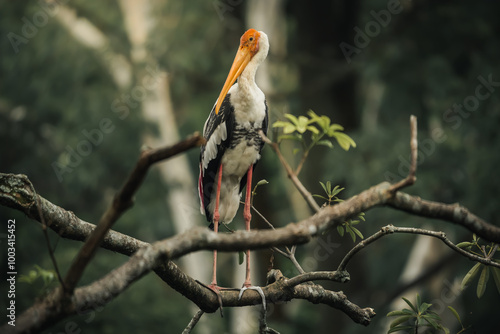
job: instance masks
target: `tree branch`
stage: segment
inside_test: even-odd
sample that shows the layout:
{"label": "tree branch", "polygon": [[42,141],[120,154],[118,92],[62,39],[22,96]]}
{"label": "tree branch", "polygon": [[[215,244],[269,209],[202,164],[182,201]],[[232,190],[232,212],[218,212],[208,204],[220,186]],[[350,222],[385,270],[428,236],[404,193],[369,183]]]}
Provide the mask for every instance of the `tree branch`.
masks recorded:
{"label": "tree branch", "polygon": [[406,178],[391,186],[390,191],[395,192],[405,187],[412,185],[416,182],[416,176],[417,162],[418,152],[417,129],[417,119],[414,115],[410,115],[410,119],[411,137],[410,142],[411,156],[410,169],[408,174]]}
{"label": "tree branch", "polygon": [[360,242],[348,252],[337,269],[337,272],[345,271],[347,264],[353,256],[366,246],[386,235],[394,233],[405,233],[425,235],[440,239],[446,245],[454,251],[471,260],[495,267],[500,268],[500,264],[487,257],[481,257],[466,251],[458,247],[446,237],[445,233],[416,228],[398,227],[392,225],[388,225],[381,228],[382,229],[371,236]]}
{"label": "tree branch", "polygon": [[314,199],[312,195],[304,186],[293,171],[293,170],[282,155],[278,144],[273,142],[261,131],[259,132],[265,143],[266,143],[274,150],[278,157],[281,163],[285,169],[289,178],[294,184],[308,204],[314,212],[319,212],[320,208],[316,201]]}
{"label": "tree branch", "polygon": [[95,252],[114,223],[133,203],[133,197],[135,193],[140,186],[150,166],[155,163],[173,156],[194,147],[200,146],[204,141],[203,137],[197,133],[189,138],[172,146],[159,149],[154,149],[143,151],[134,169],[121,189],[116,195],[112,203],[104,213],[96,227],[80,250],[68,271],[64,281],[64,288],[66,295],[71,295],[82,275],[85,268],[92,258]]}

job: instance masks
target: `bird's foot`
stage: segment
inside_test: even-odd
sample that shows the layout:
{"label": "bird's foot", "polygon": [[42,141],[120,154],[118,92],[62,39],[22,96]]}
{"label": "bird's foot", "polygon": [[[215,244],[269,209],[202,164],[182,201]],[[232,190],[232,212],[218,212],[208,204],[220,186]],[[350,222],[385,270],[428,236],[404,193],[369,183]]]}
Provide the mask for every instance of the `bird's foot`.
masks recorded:
{"label": "bird's foot", "polygon": [[266,310],[266,301],[264,293],[261,287],[257,286],[252,286],[249,284],[244,284],[240,291],[238,298],[238,300],[240,300],[245,290],[254,290],[258,292],[261,297],[262,301],[263,309]]}
{"label": "bird's foot", "polygon": [[221,317],[223,317],[223,308],[222,297],[220,291],[224,288],[219,287],[216,283],[212,283],[206,287],[208,287],[210,289],[215,293],[218,299]]}

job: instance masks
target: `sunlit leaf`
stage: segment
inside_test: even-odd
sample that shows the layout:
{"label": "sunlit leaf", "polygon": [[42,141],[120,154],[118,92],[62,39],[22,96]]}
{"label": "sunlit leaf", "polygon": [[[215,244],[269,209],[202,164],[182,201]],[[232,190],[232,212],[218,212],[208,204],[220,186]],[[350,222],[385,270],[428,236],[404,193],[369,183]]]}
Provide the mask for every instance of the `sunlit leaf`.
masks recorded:
{"label": "sunlit leaf", "polygon": [[476,263],[469,271],[465,276],[461,283],[461,290],[464,290],[466,286],[468,286],[471,280],[476,276],[479,271],[481,264],[482,263]]}
{"label": "sunlit leaf", "polygon": [[319,131],[315,126],[309,125],[306,129],[314,133],[314,134],[318,134],[320,133]]}
{"label": "sunlit leaf", "polygon": [[289,134],[294,132],[295,130],[296,132],[296,127],[294,124],[287,122],[278,121],[273,124],[273,127],[282,127],[283,129],[283,133],[285,134]]}
{"label": "sunlit leaf", "polygon": [[334,135],[339,145],[346,151],[348,151],[351,146],[356,148],[356,144],[353,139],[346,134],[339,132],[335,132]]}
{"label": "sunlit leaf", "polygon": [[307,130],[308,126],[308,121],[307,117],[303,116],[299,116],[298,121],[296,128],[296,129],[299,133],[303,133]]}
{"label": "sunlit leaf", "polygon": [[290,120],[295,126],[298,126],[299,122],[296,116],[295,116],[291,114],[285,114],[284,116]]}
{"label": "sunlit leaf", "polygon": [[466,248],[474,245],[474,243],[470,242],[461,242],[455,246],[458,246],[456,247],[462,248]]}
{"label": "sunlit leaf", "polygon": [[489,267],[485,265],[483,265],[483,268],[478,282],[477,289],[477,297],[480,298],[481,298],[485,291],[487,283],[489,279]]}
{"label": "sunlit leaf", "polygon": [[338,131],[342,131],[344,130],[343,126],[342,126],[338,124],[333,124],[329,126],[327,133],[328,136],[333,137],[336,132]]}
{"label": "sunlit leaf", "polygon": [[342,225],[338,225],[337,228],[337,230],[340,236],[343,237],[345,232],[345,231]]}

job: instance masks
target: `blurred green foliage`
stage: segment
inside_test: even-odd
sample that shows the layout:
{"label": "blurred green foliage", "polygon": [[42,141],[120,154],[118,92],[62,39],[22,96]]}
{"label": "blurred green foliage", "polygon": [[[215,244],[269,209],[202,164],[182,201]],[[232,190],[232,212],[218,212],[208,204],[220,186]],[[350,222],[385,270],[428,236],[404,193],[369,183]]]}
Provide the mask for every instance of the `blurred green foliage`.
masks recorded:
{"label": "blurred green foliage", "polygon": [[[312,151],[299,177],[312,193],[322,194],[321,179],[343,187],[345,198],[384,180],[395,181],[406,176],[409,157],[409,115],[417,115],[419,124],[418,182],[407,191],[434,201],[459,202],[488,222],[498,223],[500,140],[497,129],[500,122],[500,45],[498,36],[500,3],[493,1],[400,1],[403,11],[390,17],[390,21],[357,52],[349,64],[338,45],[343,42],[355,46],[356,31],[365,31],[368,22],[378,22],[373,15],[387,9],[388,1],[319,1],[315,3],[292,0],[283,3],[288,51],[284,60],[270,55],[268,63],[283,61],[289,70],[279,72],[286,80],[273,79],[275,95],[268,96],[272,124],[286,113],[298,116],[310,109],[345,127],[345,131],[356,143],[356,150],[328,150],[325,146]],[[124,94],[114,83],[99,54],[77,42],[53,16],[15,51],[8,33],[22,34],[23,25],[40,11],[40,2],[4,1],[0,3],[0,171],[27,174],[40,195],[94,224],[137,160],[144,134],[157,130],[142,119],[139,106],[132,107],[124,120],[113,109],[113,102]],[[221,87],[245,25],[246,4],[239,3],[221,15],[214,6],[221,2],[199,1],[151,2],[155,16],[146,48],[161,68],[168,72],[175,115],[182,136],[200,131]],[[194,313],[191,303],[150,273],[109,304],[57,324],[45,333],[62,332],[70,320],[84,331],[100,333],[181,332]],[[395,286],[414,240],[412,236],[395,236],[378,242],[355,260],[349,285],[324,285],[345,292],[354,303],[374,307],[380,315],[389,311],[386,299]],[[117,223],[114,229],[149,242],[175,234],[164,199],[168,189],[163,188],[157,171],[152,169],[138,193],[135,206]],[[368,328],[360,328],[338,310],[296,301],[284,306],[276,306],[269,320],[270,326],[287,333],[329,333],[334,325],[339,333],[378,333],[383,319],[376,318]],[[277,227],[297,219],[289,194],[289,187],[273,153],[265,149],[257,171],[257,179],[266,178],[271,184],[260,189],[254,205]],[[16,219],[18,274],[29,276],[34,264],[47,271],[52,267],[40,225],[11,210],[0,208],[0,226],[9,219]],[[100,2],[77,0],[67,4],[103,32],[109,40],[109,48],[131,60],[131,43],[124,27],[119,1]],[[499,327],[499,317],[490,317],[498,308],[498,295],[485,293],[479,301],[474,290],[468,288],[458,298],[466,307],[463,320],[479,333],[493,332]],[[315,260],[318,270],[332,270],[353,243],[330,233],[297,250],[298,260],[307,264],[316,250],[329,250],[327,259]],[[99,129],[101,120],[108,118],[113,129],[60,181],[53,168],[53,162],[67,164],[76,158],[71,153],[92,129]],[[366,213],[367,222],[357,226],[361,234],[367,237],[386,224],[419,226],[426,220],[386,209],[374,209]],[[99,278],[126,260],[123,256],[100,250],[86,271],[81,285]],[[62,272],[66,271],[81,244],[49,234]],[[29,306],[39,295],[41,287],[18,282],[16,301],[19,311]],[[471,263],[458,257],[445,267],[449,281],[466,276]],[[433,229],[444,230],[454,241],[471,238],[465,230],[439,222],[430,222]],[[206,314],[214,332],[224,332],[228,327],[227,318]],[[295,274],[292,264],[277,256],[273,262],[288,276]],[[188,152],[193,174],[197,174],[198,152]],[[432,295],[430,286],[419,286],[424,297]],[[6,291],[6,281],[1,281],[0,293]],[[6,258],[2,255],[0,267],[5,269]],[[286,111],[274,106],[287,104]]]}

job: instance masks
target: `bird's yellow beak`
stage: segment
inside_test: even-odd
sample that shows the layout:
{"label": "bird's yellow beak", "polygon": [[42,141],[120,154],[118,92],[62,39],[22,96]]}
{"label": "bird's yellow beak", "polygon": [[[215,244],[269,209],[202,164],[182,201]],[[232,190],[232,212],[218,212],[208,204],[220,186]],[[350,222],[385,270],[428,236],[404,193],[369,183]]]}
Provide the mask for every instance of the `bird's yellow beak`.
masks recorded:
{"label": "bird's yellow beak", "polygon": [[255,54],[258,52],[258,40],[261,34],[254,29],[250,29],[241,37],[240,42],[240,46],[238,50],[230,70],[216,104],[215,113],[218,114],[220,107],[230,88],[241,74]]}

